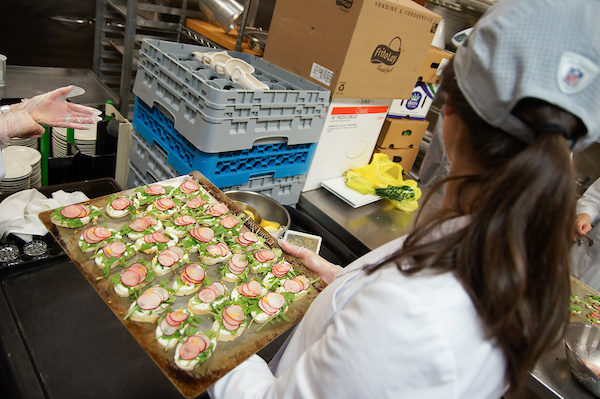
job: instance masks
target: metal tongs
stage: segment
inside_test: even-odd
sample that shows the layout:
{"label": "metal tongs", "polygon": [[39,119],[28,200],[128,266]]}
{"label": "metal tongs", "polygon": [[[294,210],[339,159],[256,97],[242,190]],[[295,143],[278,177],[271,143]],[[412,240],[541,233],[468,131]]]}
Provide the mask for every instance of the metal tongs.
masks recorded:
{"label": "metal tongs", "polygon": [[580,247],[583,241],[582,238],[588,241],[588,246],[590,246],[591,247],[594,243],[594,241],[586,235],[584,233],[583,235],[577,234],[577,243]]}

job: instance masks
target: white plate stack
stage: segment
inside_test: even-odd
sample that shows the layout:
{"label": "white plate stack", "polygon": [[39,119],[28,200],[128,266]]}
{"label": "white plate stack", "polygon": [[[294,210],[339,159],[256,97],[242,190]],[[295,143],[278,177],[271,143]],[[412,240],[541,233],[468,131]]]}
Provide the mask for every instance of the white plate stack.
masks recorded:
{"label": "white plate stack", "polygon": [[[74,130],[74,143],[81,153],[88,155],[96,155],[97,124],[90,124],[88,125],[84,125],[90,128],[89,130]],[[53,158],[67,157],[67,128],[59,128],[53,127],[52,142]]]}
{"label": "white plate stack", "polygon": [[4,178],[0,183],[0,191],[2,194],[15,192],[28,189],[30,185],[30,178],[32,170],[31,166],[17,163],[17,164],[4,163],[6,174]]}
{"label": "white plate stack", "polygon": [[36,138],[11,138],[10,141],[10,145],[13,146],[24,146],[32,148],[37,150],[39,147],[38,140],[40,139]]}
{"label": "white plate stack", "polygon": [[[14,146],[12,145],[2,150],[2,155],[5,165],[18,165],[27,166],[31,168],[30,182],[28,188],[38,188],[42,186],[41,165],[41,154],[38,150],[24,146]],[[8,167],[7,169],[7,178],[8,176]],[[6,177],[3,181],[7,181]]]}

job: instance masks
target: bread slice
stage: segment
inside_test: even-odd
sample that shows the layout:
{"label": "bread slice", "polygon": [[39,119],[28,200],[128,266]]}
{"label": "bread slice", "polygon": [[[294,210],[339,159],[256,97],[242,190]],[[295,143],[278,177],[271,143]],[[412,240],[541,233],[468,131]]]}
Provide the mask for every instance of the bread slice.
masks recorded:
{"label": "bread slice", "polygon": [[245,324],[240,325],[235,332],[226,331],[228,330],[221,328],[219,322],[215,320],[211,329],[213,332],[218,332],[218,336],[217,340],[225,342],[234,340],[238,337],[244,332],[246,328]]}

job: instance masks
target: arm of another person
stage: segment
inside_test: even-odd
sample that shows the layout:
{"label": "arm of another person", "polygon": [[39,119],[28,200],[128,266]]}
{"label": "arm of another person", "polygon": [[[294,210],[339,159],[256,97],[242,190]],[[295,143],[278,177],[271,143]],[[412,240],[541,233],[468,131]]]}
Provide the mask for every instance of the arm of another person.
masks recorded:
{"label": "arm of another person", "polygon": [[10,138],[34,138],[41,137],[46,130],[40,125],[24,110],[9,111],[11,112],[0,114],[0,147],[4,148],[10,144]]}
{"label": "arm of another person", "polygon": [[22,110],[27,111],[34,120],[39,123],[48,126],[87,130],[86,124],[92,124],[101,120],[100,115],[101,111],[97,109],[69,102],[66,99],[84,94],[85,90],[77,86],[70,85],[34,97],[30,99],[25,99],[21,102],[10,106],[10,110]]}
{"label": "arm of another person", "polygon": [[582,235],[585,234],[591,230],[592,226],[600,220],[600,179],[597,179],[586,191],[578,201],[576,211],[577,215],[575,225],[577,233]]}
{"label": "arm of another person", "polygon": [[45,130],[42,124],[47,126],[80,129],[84,130],[89,128],[84,124],[92,124],[100,120],[101,111],[93,108],[68,102],[67,98],[83,94],[84,90],[76,86],[67,86],[47,93],[36,96],[30,99],[26,99],[19,103],[10,105],[0,115],[0,146],[3,148],[9,145],[11,138],[34,138],[41,137]]}

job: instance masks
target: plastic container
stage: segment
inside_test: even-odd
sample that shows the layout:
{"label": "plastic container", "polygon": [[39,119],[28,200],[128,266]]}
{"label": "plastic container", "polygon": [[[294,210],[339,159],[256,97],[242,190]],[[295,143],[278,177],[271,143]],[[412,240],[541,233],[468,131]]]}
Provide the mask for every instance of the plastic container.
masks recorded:
{"label": "plastic container", "polygon": [[[251,191],[260,193],[268,196],[274,199],[283,205],[294,206],[298,201],[306,179],[306,175],[299,175],[276,179],[271,176],[263,176],[252,178],[245,184],[222,188],[222,192],[236,190]],[[127,183],[127,189],[135,188],[160,181],[151,171],[147,170],[143,171],[130,162]]]}
{"label": "plastic container", "polygon": [[297,204],[306,180],[306,175],[297,175],[278,179],[274,179],[273,176],[263,176],[250,179],[248,183],[242,185],[238,185],[220,189],[224,192],[237,190],[246,191],[253,191],[271,197],[283,205],[287,205],[291,206]]}
{"label": "plastic container", "polygon": [[139,170],[129,162],[128,165],[128,175],[126,185],[126,189],[136,188],[150,183],[152,182],[144,178]]}
{"label": "plastic container", "polygon": [[175,129],[201,151],[211,153],[248,149],[257,144],[260,140],[276,138],[285,140],[290,145],[318,142],[327,113],[330,97],[329,90],[252,55],[229,51],[230,56],[244,60],[255,68],[254,76],[269,86],[269,90],[247,90],[200,62],[192,53],[214,51],[214,49],[194,45],[149,39],[145,39],[139,51],[140,55],[133,93],[152,108],[158,104],[173,118]]}
{"label": "plastic container", "polygon": [[166,162],[166,157],[158,146],[152,147],[146,142],[134,131],[132,131],[129,155],[129,165],[130,171],[127,182],[127,188],[132,188],[151,183],[170,179],[182,175]]}
{"label": "plastic container", "polygon": [[[168,165],[174,169],[178,175],[187,174],[194,170],[199,171],[208,179],[219,188],[245,184],[253,177],[271,175],[276,179],[284,177],[306,174],[310,166],[316,147],[316,143],[290,145],[282,141],[266,144],[257,145],[245,150],[226,151],[218,153],[207,153],[199,150],[176,130],[172,121],[168,118],[156,107],[151,108],[142,101],[136,98],[134,109],[133,128],[147,142],[148,152],[163,160],[158,166]],[[135,141],[140,142],[139,138],[133,133],[132,149]],[[147,169],[140,166],[136,165],[143,171]],[[154,150],[156,146],[160,146],[160,150]],[[130,158],[136,154],[130,154]]]}
{"label": "plastic container", "polygon": [[[127,189],[135,188],[149,184],[161,181],[151,171],[147,170],[141,171],[136,165],[129,162],[128,165],[129,169],[128,172],[128,176],[126,186]],[[176,175],[175,177],[180,175]]]}

